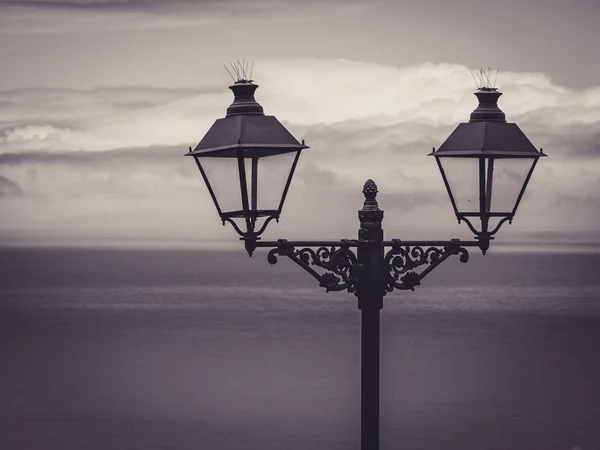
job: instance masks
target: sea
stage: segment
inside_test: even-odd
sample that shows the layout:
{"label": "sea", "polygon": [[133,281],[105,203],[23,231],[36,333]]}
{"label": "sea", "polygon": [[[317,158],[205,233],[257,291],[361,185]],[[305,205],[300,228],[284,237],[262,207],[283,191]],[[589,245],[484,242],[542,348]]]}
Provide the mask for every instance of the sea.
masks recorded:
{"label": "sea", "polygon": [[[0,450],[269,450],[360,449],[360,317],[355,296],[346,292],[325,292],[311,276],[285,257],[271,267],[260,248],[251,259],[242,251],[91,248],[1,248],[0,253]],[[485,257],[473,251],[466,265],[452,257],[431,273],[415,291],[396,291],[386,294],[381,327],[381,450],[600,450],[600,253],[583,246],[558,250],[491,249]]]}

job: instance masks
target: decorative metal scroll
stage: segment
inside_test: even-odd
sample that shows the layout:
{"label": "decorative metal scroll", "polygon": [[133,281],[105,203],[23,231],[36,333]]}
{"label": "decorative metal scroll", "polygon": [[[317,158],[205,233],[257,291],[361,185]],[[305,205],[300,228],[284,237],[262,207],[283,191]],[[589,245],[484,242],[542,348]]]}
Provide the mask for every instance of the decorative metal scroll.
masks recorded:
{"label": "decorative metal scroll", "polygon": [[[318,247],[316,250],[308,247],[296,249],[293,243],[286,240],[279,240],[277,247],[270,250],[267,257],[269,264],[276,264],[278,261],[277,255],[287,257],[303,268],[307,272],[319,281],[319,285],[325,288],[327,292],[332,291],[339,291],[346,290],[351,293],[356,292],[356,284],[357,276],[356,272],[357,264],[357,258],[354,252],[350,250],[349,243],[342,240],[339,245],[322,247]],[[314,269],[314,265],[326,271],[321,273]]]}
{"label": "decorative metal scroll", "polygon": [[[421,280],[436,267],[450,256],[455,255],[460,255],[459,259],[462,263],[466,263],[470,257],[466,248],[460,246],[460,240],[452,240],[443,246],[433,246],[426,248],[419,245],[411,245],[400,240],[392,240],[392,247],[385,256],[385,287],[386,291],[391,292],[395,289],[404,290],[414,290],[415,286],[419,286]],[[420,272],[412,270],[424,265],[428,266]]]}

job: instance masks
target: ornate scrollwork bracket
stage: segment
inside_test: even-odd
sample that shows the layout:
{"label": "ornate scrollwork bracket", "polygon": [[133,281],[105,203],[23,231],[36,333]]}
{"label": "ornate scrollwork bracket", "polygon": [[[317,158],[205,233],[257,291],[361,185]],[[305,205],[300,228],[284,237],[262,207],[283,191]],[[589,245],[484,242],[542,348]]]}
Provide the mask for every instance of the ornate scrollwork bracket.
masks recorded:
{"label": "ornate scrollwork bracket", "polygon": [[[461,246],[461,240],[453,239],[449,241],[413,242],[396,239],[385,243],[393,247],[385,254],[385,290],[391,293],[394,289],[414,291],[415,286],[420,285],[421,280],[434,269],[449,257],[453,255],[460,255],[459,260],[463,263],[468,262],[469,256],[467,249]],[[412,270],[422,265],[428,266],[420,272]]]}
{"label": "ornate scrollwork bracket", "polygon": [[[315,242],[316,249],[308,247],[298,248],[296,243],[282,239],[277,241],[277,246],[269,251],[267,259],[270,264],[276,264],[278,260],[277,255],[288,257],[316,279],[321,287],[325,288],[327,292],[346,290],[351,293],[356,291],[357,272],[358,268],[356,255],[349,247],[355,246],[355,241],[345,240],[320,246]],[[324,269],[322,273],[318,271],[313,267]]]}

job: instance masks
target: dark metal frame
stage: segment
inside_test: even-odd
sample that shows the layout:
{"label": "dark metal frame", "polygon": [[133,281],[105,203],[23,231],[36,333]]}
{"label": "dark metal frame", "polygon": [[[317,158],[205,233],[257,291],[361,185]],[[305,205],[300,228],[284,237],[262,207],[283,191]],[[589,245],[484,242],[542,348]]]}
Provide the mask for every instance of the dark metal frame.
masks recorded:
{"label": "dark metal frame", "polygon": [[[506,221],[511,224],[539,158],[545,155],[541,149],[539,156],[501,156],[491,153],[484,155],[469,155],[464,152],[453,155],[443,154],[443,155],[436,154],[435,149],[430,155],[435,157],[439,169],[458,222],[464,221],[468,227],[475,235],[477,240],[481,243],[480,247],[484,254],[489,247],[490,240],[493,240],[495,235]],[[513,208],[510,212],[490,212],[492,193],[492,186],[494,163],[495,159],[533,159],[533,162],[526,176]],[[440,158],[446,158],[479,159],[479,212],[467,211],[459,211],[451,188]],[[491,231],[487,228],[491,217],[497,217],[502,218]],[[480,218],[482,227],[479,231],[469,218]],[[486,169],[485,160],[489,161]]]}
{"label": "dark metal frame", "polygon": [[[193,154],[190,146],[189,153],[194,159],[205,183],[223,224],[227,222],[231,224],[237,233],[241,236],[241,240],[255,242],[264,231],[269,223],[274,219],[278,222],[302,149],[292,151],[296,153],[279,202],[278,208],[273,210],[257,210],[258,198],[258,159],[265,157],[273,156],[282,152],[271,155],[262,155],[255,152],[251,155],[247,155],[244,148],[237,148],[234,153],[238,164],[238,172],[240,183],[242,210],[223,211],[220,206],[210,182],[201,162],[202,157],[234,159],[227,156]],[[246,172],[246,160],[251,161],[250,186],[250,194],[249,196]],[[242,230],[235,219],[244,219],[246,231]],[[263,224],[257,230],[257,219],[265,217]]]}
{"label": "dark metal frame", "polygon": [[[363,189],[365,200],[362,209],[358,211],[360,226],[357,239],[333,241],[290,241],[283,239],[275,241],[259,241],[258,236],[245,238],[246,248],[250,255],[257,248],[268,248],[267,260],[271,264],[276,264],[280,256],[287,257],[316,279],[326,291],[346,291],[358,297],[358,307],[361,312],[361,450],[379,450],[379,425],[380,337],[380,311],[383,307],[383,297],[393,290],[414,290],[428,274],[451,256],[458,255],[461,262],[466,263],[469,258],[467,247],[483,248],[482,241],[462,241],[458,239],[426,241],[405,241],[398,239],[383,241],[383,212],[376,201],[377,187],[372,180],[367,180]],[[413,270],[425,266],[420,272]]]}

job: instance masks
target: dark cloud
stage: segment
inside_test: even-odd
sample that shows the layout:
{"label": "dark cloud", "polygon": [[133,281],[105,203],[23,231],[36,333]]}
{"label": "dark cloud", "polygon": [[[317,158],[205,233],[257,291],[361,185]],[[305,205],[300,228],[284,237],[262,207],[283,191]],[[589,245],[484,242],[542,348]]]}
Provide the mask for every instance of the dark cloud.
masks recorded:
{"label": "dark cloud", "polygon": [[147,101],[150,105],[164,104],[165,102],[202,95],[223,93],[223,86],[208,86],[204,85],[193,88],[180,87],[176,88],[169,88],[139,85],[135,86],[113,86],[107,87],[99,86],[92,89],[52,88],[37,86],[15,89],[0,89],[0,105],[8,107],[15,107],[22,108],[28,106],[37,106],[41,108],[47,108],[66,105],[72,108],[83,102],[96,101],[113,104],[122,101]]}
{"label": "dark cloud", "polygon": [[324,3],[330,4],[335,3],[343,4],[342,0],[329,0],[325,2],[317,2],[313,0],[296,0],[284,2],[273,0],[170,0],[166,1],[160,0],[1,0],[0,8],[26,9],[43,12],[67,12],[84,14],[89,13],[106,13],[110,14],[127,13],[170,14],[192,13],[197,14],[207,14],[221,16],[236,16],[264,12],[285,11],[296,8],[318,7]]}
{"label": "dark cloud", "polygon": [[223,1],[209,0],[197,1],[175,0],[164,1],[156,0],[126,0],[86,1],[64,0],[49,1],[41,0],[9,0],[0,2],[0,34],[18,34],[22,35],[78,33],[145,30],[186,27],[215,21],[227,16],[231,7],[243,14],[249,14],[259,9],[255,6],[241,3],[237,0]]}
{"label": "dark cloud", "polygon": [[31,165],[71,165],[81,167],[86,166],[90,167],[115,169],[137,165],[145,166],[151,163],[162,164],[169,160],[174,161],[176,157],[183,156],[187,149],[181,146],[166,147],[158,146],[157,147],[121,149],[99,152],[80,151],[56,153],[35,151],[20,153],[8,153],[0,154],[0,166]]}
{"label": "dark cloud", "polygon": [[297,21],[300,16],[322,14],[325,8],[332,10],[344,10],[361,4],[360,0],[293,0],[289,1],[271,0],[106,0],[0,0],[0,33],[19,34],[55,33],[59,34],[75,32],[80,33],[113,30],[147,30],[196,26],[240,18],[261,20],[267,17],[276,17],[278,22],[285,21]]}
{"label": "dark cloud", "polygon": [[[229,7],[236,3],[240,5],[260,7],[265,7],[269,6],[274,7],[282,6],[292,8],[306,6],[317,6],[324,2],[315,0],[288,0],[283,2],[275,0],[171,0],[167,1],[161,0],[1,0],[0,6],[14,6],[44,9],[56,9],[102,11],[144,11],[161,10],[180,7],[205,7],[225,4]],[[343,3],[347,0],[329,0],[329,3]]]}
{"label": "dark cloud", "polygon": [[89,11],[93,12],[102,11],[127,12],[136,11],[155,11],[166,10],[175,6],[184,6],[213,5],[218,3],[222,0],[202,0],[198,1],[188,0],[169,0],[168,2],[157,0],[4,0],[0,3],[0,7],[20,7],[51,10],[66,10]]}

